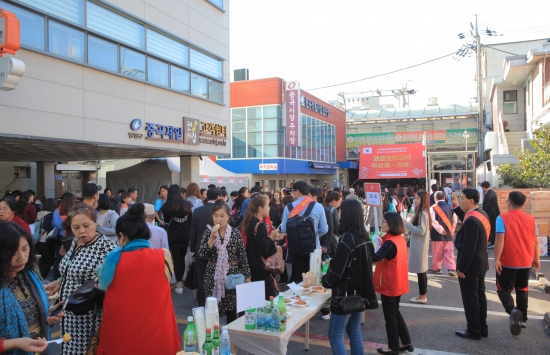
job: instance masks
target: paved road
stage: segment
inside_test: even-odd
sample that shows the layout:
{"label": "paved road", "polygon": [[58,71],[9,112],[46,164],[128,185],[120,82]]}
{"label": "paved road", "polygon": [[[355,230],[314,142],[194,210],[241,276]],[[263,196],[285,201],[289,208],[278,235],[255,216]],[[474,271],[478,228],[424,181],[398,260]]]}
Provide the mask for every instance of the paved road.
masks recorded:
{"label": "paved road", "polygon": [[[528,328],[522,330],[521,334],[515,337],[510,334],[508,324],[508,316],[504,311],[496,293],[495,272],[493,268],[487,274],[486,283],[488,306],[489,337],[478,341],[462,339],[454,335],[455,330],[465,329],[466,325],[457,278],[446,275],[429,275],[428,288],[429,303],[425,305],[412,304],[407,301],[418,292],[416,275],[409,275],[411,293],[403,296],[401,302],[401,311],[407,323],[412,340],[416,349],[414,354],[529,354],[550,354],[550,340],[543,331],[542,318],[546,312],[550,312],[550,295],[534,289],[537,283],[534,278],[530,284]],[[298,330],[291,339],[287,354],[311,354],[320,355],[331,354],[330,345],[327,338],[329,321],[322,320],[319,314],[310,321],[311,341],[310,352],[304,352],[304,328]],[[365,344],[365,353],[377,353],[376,348],[385,346],[387,340],[385,332],[385,324],[381,308],[366,313],[366,321],[362,328],[363,339]],[[173,293],[173,300],[181,334],[184,330],[186,321],[192,309],[198,305],[193,299],[193,291],[185,289],[183,296]],[[541,270],[546,276],[550,275],[550,257],[542,257]],[[493,250],[489,250],[489,255],[492,267]],[[238,355],[248,354],[240,349]],[[58,354],[57,350],[51,354]],[[226,320],[222,318],[222,323]]]}

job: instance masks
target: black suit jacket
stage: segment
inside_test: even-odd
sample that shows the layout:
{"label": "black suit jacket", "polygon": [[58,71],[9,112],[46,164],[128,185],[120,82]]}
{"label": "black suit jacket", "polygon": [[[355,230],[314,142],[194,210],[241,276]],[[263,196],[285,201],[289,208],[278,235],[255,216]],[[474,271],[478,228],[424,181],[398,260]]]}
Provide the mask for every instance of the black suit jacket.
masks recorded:
{"label": "black suit jacket", "polygon": [[[190,233],[190,238],[189,245],[191,253],[195,253],[199,250],[202,238],[204,233],[207,228],[206,226],[211,223],[212,210],[214,203],[210,202],[202,206],[195,209],[192,216],[192,221]],[[230,216],[228,222],[231,227],[235,228],[235,222]],[[198,256],[198,252],[195,257],[200,260],[207,260]]]}
{"label": "black suit jacket", "polygon": [[500,215],[500,211],[498,205],[498,199],[496,193],[491,189],[489,189],[485,194],[485,198],[484,196],[482,207],[483,205],[483,210],[487,214],[492,225],[496,222],[496,218]]}
{"label": "black suit jacket", "polygon": [[[484,227],[480,221],[474,217],[470,217],[463,224],[456,236],[455,241],[455,246],[458,251],[456,263],[457,270],[467,275],[472,275],[472,276],[485,274],[489,269],[489,265],[487,245],[488,236]],[[458,207],[453,210],[462,221],[464,220],[465,212]],[[477,211],[487,217],[487,214],[478,207]]]}

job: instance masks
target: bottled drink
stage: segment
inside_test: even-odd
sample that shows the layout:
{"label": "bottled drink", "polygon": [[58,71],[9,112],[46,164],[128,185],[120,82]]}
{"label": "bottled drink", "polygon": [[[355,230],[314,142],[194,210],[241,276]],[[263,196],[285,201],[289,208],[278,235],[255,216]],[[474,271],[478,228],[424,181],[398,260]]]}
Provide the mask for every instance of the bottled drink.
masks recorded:
{"label": "bottled drink", "polygon": [[220,349],[219,329],[219,325],[214,325],[214,332],[212,341],[213,347],[212,351],[212,355],[219,355]]}
{"label": "bottled drink", "polygon": [[211,330],[212,329],[208,328],[206,330],[206,339],[204,344],[202,348],[202,352],[201,355],[212,355],[212,351],[213,347],[211,335]]}
{"label": "bottled drink", "polygon": [[270,296],[270,304],[271,308],[274,308],[274,297],[272,296]]}
{"label": "bottled drink", "polygon": [[184,349],[185,352],[196,352],[197,350],[197,341],[194,334],[193,335],[193,331],[189,331],[186,335],[185,345],[183,349]]}
{"label": "bottled drink", "polygon": [[188,336],[188,332],[192,332],[196,342],[198,339],[197,334],[196,327],[193,316],[189,316],[188,318],[188,322],[185,330],[182,342],[182,349],[185,349],[185,347],[187,340]]}
{"label": "bottled drink", "polygon": [[283,332],[286,331],[286,326],[287,310],[286,305],[284,302],[284,296],[282,292],[279,295],[278,306],[278,310],[280,314],[280,326],[279,330]]}
{"label": "bottled drink", "polygon": [[272,311],[272,318],[271,316],[272,321],[271,322],[271,326],[272,332],[278,332],[280,329],[280,316],[278,308],[272,308],[271,313]]}
{"label": "bottled drink", "polygon": [[256,324],[256,328],[258,331],[262,331],[265,330],[265,324],[264,309],[263,307],[259,307],[258,309],[257,307]]}
{"label": "bottled drink", "polygon": [[264,309],[264,328],[266,332],[270,332],[271,330],[272,318],[272,312],[269,301],[266,301],[266,303]]}
{"label": "bottled drink", "polygon": [[249,309],[245,311],[245,329],[250,330],[254,330],[256,327],[256,309],[248,308]]}
{"label": "bottled drink", "polygon": [[220,355],[230,355],[230,340],[227,328],[227,326],[222,326],[222,331],[220,343]]}

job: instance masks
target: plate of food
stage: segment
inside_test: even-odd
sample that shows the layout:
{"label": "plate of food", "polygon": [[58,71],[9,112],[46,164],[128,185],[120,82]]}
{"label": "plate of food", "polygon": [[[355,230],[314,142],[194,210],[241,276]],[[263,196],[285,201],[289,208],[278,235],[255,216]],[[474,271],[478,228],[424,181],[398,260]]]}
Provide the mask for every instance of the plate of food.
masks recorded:
{"label": "plate of food", "polygon": [[288,298],[284,298],[284,303],[287,305],[291,304],[293,300],[292,300]]}
{"label": "plate of food", "polygon": [[293,295],[295,296],[291,296],[289,297],[291,301],[303,300],[306,298],[303,296]]}
{"label": "plate of food", "polygon": [[311,289],[307,288],[305,289],[301,292],[305,295],[307,295],[313,292]]}
{"label": "plate of food", "polygon": [[293,302],[292,301],[292,306],[301,307],[306,307],[309,303],[309,302],[302,300],[297,300]]}
{"label": "plate of food", "polygon": [[325,291],[324,287],[320,286],[311,286],[310,289],[311,291],[316,292],[324,293]]}

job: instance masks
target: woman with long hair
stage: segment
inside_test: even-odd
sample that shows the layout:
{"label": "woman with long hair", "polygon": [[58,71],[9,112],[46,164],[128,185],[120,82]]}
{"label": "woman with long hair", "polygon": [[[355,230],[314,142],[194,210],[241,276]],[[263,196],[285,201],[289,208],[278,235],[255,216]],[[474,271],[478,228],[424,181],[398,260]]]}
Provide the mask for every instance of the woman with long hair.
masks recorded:
{"label": "woman with long hair", "polygon": [[116,228],[116,224],[119,217],[115,210],[111,209],[110,199],[107,194],[99,194],[99,198],[97,203],[97,207],[98,213],[96,224],[97,224],[97,232],[102,234],[110,238],[113,243],[117,242]]}
{"label": "woman with long hair", "polygon": [[168,196],[166,202],[160,210],[163,215],[168,226],[167,232],[168,236],[168,243],[171,251],[174,264],[174,270],[177,282],[176,293],[183,294],[183,278],[185,271],[185,259],[190,238],[190,233],[192,218],[192,208],[191,203],[183,199],[179,185],[173,184],[168,189]]}
{"label": "woman with long hair", "polygon": [[226,203],[220,200],[215,202],[212,208],[212,215],[210,223],[214,227],[211,229],[206,229],[202,237],[200,247],[198,252],[200,256],[207,259],[208,261],[204,277],[204,288],[206,297],[217,297],[219,313],[227,316],[226,323],[228,324],[237,319],[236,304],[236,290],[225,290],[225,284],[226,276],[233,274],[244,274],[246,282],[250,282],[251,275],[246,252],[241,234],[238,228],[232,228],[229,224],[230,213],[229,208]]}
{"label": "woman with long hair", "polygon": [[[358,294],[367,301],[366,308],[371,309],[379,308],[375,293],[372,276],[372,257],[367,250],[367,245],[372,244],[365,230],[362,206],[357,200],[344,200],[340,207],[341,220],[339,226],[339,233],[341,237],[334,256],[326,273],[322,279],[323,286],[332,290],[332,294],[330,310],[331,314],[328,335],[333,354],[338,355],[346,355],[347,351],[344,342],[344,331],[346,331],[350,342],[351,354],[361,354],[365,351],[360,327],[362,311],[345,314],[341,308],[338,300],[348,295]],[[350,265],[349,260],[354,260]]]}
{"label": "woman with long hair", "polygon": [[419,191],[414,199],[415,208],[415,212],[410,222],[408,220],[405,224],[405,228],[411,232],[410,241],[409,266],[409,272],[418,274],[419,296],[411,299],[410,302],[423,304],[427,304],[427,277],[426,273],[428,269],[428,255],[430,236],[431,222],[429,195],[427,191]]}
{"label": "woman with long hair", "polygon": [[281,219],[284,211],[284,206],[282,200],[282,196],[280,191],[275,191],[272,198],[270,202],[270,206],[276,209]]}
{"label": "woman with long hair", "polygon": [[[207,189],[202,188],[201,190],[200,188],[201,201],[202,199],[203,204],[206,204],[207,202]],[[187,190],[186,193],[187,195]]]}
{"label": "woman with long hair", "polygon": [[29,191],[23,192],[21,198],[17,202],[17,210],[19,217],[29,225],[33,224],[37,218],[37,210],[33,200],[33,194]]}
{"label": "woman with long hair", "polygon": [[238,220],[243,217],[241,213],[241,209],[243,202],[249,198],[250,196],[249,189],[246,187],[241,187],[238,191],[238,196],[235,200],[232,213],[235,220]]}
{"label": "woman with long hair", "polygon": [[390,208],[390,201],[388,195],[388,193],[384,191],[381,192],[382,206],[383,204],[382,208],[384,213],[388,212]]}
{"label": "woman with long hair", "polygon": [[412,186],[408,186],[406,190],[407,197],[409,198],[411,205],[412,205],[414,200],[415,194],[414,190]]}
{"label": "woman with long hair", "polygon": [[337,241],[339,225],[339,215],[338,210],[343,201],[341,195],[337,192],[331,192],[324,201],[324,207],[329,210],[329,214],[331,218],[333,227],[332,230],[333,232],[330,236],[328,232],[324,235],[320,237],[320,245],[327,251],[322,251],[327,255],[332,258],[336,250]]}
{"label": "woman with long hair", "polygon": [[270,209],[269,200],[265,195],[259,194],[252,197],[242,222],[239,227],[246,232],[247,240],[246,247],[246,252],[251,274],[252,281],[265,281],[265,296],[268,301],[270,296],[276,297],[279,292],[274,278],[265,268],[264,260],[275,254],[277,250],[274,242],[282,238],[277,229],[272,229],[270,234],[263,222],[265,218],[269,216]]}
{"label": "woman with long hair", "polygon": [[185,191],[187,201],[191,203],[192,207],[192,211],[193,213],[196,208],[203,206],[203,200],[204,200],[201,194],[201,190],[198,184],[193,182],[188,185],[186,190]]}

